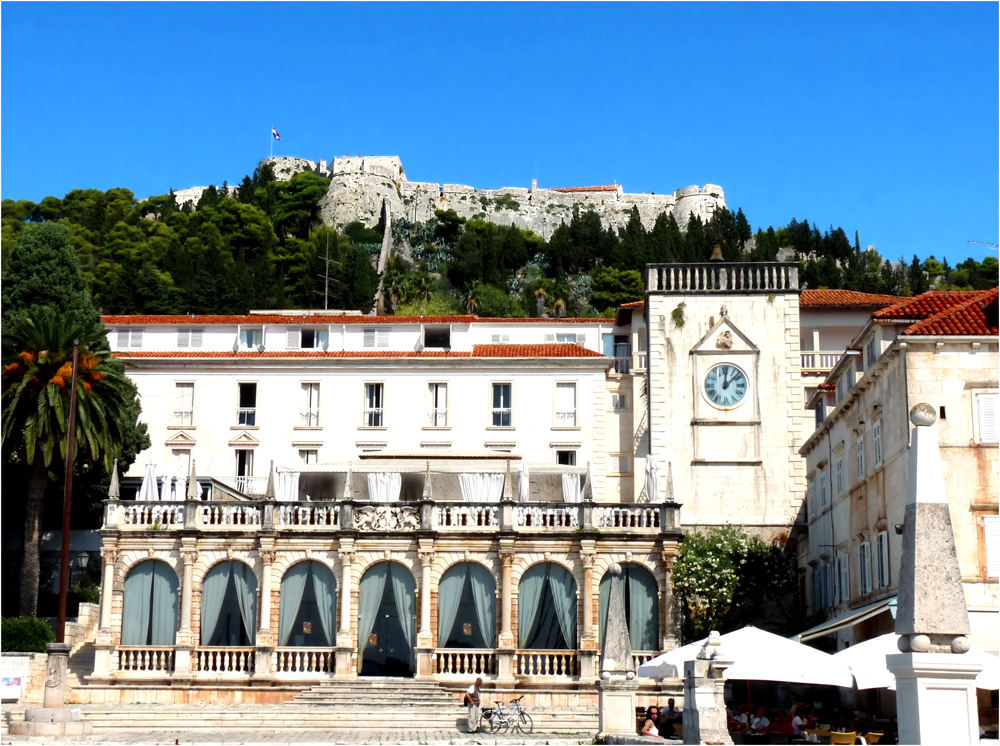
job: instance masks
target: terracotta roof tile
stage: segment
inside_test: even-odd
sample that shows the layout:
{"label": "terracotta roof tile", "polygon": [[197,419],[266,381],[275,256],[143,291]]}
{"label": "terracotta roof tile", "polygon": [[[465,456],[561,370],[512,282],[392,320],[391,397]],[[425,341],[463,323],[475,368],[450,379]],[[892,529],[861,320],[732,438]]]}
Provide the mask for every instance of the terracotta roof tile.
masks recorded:
{"label": "terracotta roof tile", "polygon": [[558,188],[550,190],[551,191],[567,193],[584,192],[616,192],[621,188],[617,185],[600,185],[598,186],[572,187],[564,188]]}
{"label": "terracotta roof tile", "polygon": [[641,300],[628,303],[620,304],[619,308],[629,309],[642,308],[646,304]]}
{"label": "terracotta roof tile", "polygon": [[998,287],[990,290],[977,292],[975,296],[931,316],[908,327],[902,334],[911,336],[962,335],[998,335]]}
{"label": "terracotta roof tile", "polygon": [[491,344],[487,345],[474,345],[472,357],[513,358],[548,357],[605,357],[599,353],[575,344]]}
{"label": "terracotta roof tile", "polygon": [[954,307],[976,297],[985,291],[929,291],[914,297],[901,299],[895,304],[875,312],[872,318],[879,320],[897,320],[918,321],[923,320]]}
{"label": "terracotta roof tile", "polygon": [[840,289],[805,289],[800,295],[800,307],[829,307],[844,306],[883,307],[897,303],[901,299],[896,296],[880,294],[872,294]]}

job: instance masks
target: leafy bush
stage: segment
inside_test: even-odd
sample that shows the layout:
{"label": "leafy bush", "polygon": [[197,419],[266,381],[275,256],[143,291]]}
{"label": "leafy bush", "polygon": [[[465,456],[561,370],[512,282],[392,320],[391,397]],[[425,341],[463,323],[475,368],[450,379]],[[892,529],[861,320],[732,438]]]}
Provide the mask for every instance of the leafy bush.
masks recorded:
{"label": "leafy bush", "polygon": [[3,618],[0,633],[0,650],[7,652],[23,652],[42,653],[46,652],[46,644],[56,640],[51,629],[45,622],[33,617],[20,617],[18,618]]}
{"label": "leafy bush", "polygon": [[98,604],[100,599],[100,586],[96,585],[75,585],[68,590],[77,597],[80,602]]}

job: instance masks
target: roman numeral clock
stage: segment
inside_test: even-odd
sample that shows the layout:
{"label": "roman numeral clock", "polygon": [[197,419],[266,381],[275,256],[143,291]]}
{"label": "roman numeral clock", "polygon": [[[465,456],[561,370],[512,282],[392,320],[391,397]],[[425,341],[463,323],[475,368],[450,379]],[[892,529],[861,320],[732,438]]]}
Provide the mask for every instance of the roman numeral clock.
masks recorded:
{"label": "roman numeral clock", "polygon": [[709,329],[691,350],[691,368],[693,395],[693,418],[694,462],[726,464],[760,464],[760,419],[757,390],[759,349],[738,327],[723,305],[719,320],[709,319]]}

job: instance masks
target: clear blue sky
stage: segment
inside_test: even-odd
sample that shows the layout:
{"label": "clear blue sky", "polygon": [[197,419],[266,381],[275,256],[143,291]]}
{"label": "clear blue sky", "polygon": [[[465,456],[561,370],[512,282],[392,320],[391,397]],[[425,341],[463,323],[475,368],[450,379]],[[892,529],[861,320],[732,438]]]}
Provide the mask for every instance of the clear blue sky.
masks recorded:
{"label": "clear blue sky", "polygon": [[721,184],[731,208],[742,207],[755,228],[808,218],[822,229],[838,224],[889,258],[936,255],[954,261],[991,252],[966,240],[998,241],[998,3],[760,3],[582,4],[4,3],[2,14],[2,198],[37,200],[78,188],[129,187],[139,198],[189,186],[238,181],[268,153],[271,124],[283,135],[274,153],[318,160],[348,153],[399,155],[411,180],[470,184],[478,187],[529,186],[534,177],[542,187],[619,183],[632,192],[667,192],[689,184]]}

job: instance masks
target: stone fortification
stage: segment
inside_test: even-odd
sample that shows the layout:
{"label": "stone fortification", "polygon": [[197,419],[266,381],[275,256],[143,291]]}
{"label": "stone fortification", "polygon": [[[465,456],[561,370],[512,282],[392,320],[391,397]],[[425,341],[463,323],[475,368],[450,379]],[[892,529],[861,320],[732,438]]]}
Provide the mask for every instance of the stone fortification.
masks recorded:
{"label": "stone fortification", "polygon": [[477,189],[471,186],[408,181],[399,158],[394,156],[344,156],[333,159],[332,167],[327,171],[326,164],[291,158],[271,158],[278,179],[288,179],[299,170],[309,170],[331,179],[331,188],[321,203],[321,217],[325,223],[340,227],[357,220],[369,226],[378,223],[385,205],[394,218],[402,217],[415,223],[432,219],[436,210],[454,210],[459,216],[530,229],[547,239],[560,224],[571,219],[574,207],[584,210],[593,209],[601,218],[603,225],[618,229],[626,226],[633,206],[637,207],[644,226],[650,230],[659,215],[670,211],[683,229],[692,213],[707,221],[717,207],[726,207],[723,188],[711,184],[684,187],[669,194],[629,194],[618,185],[557,189],[504,187],[500,189]]}

